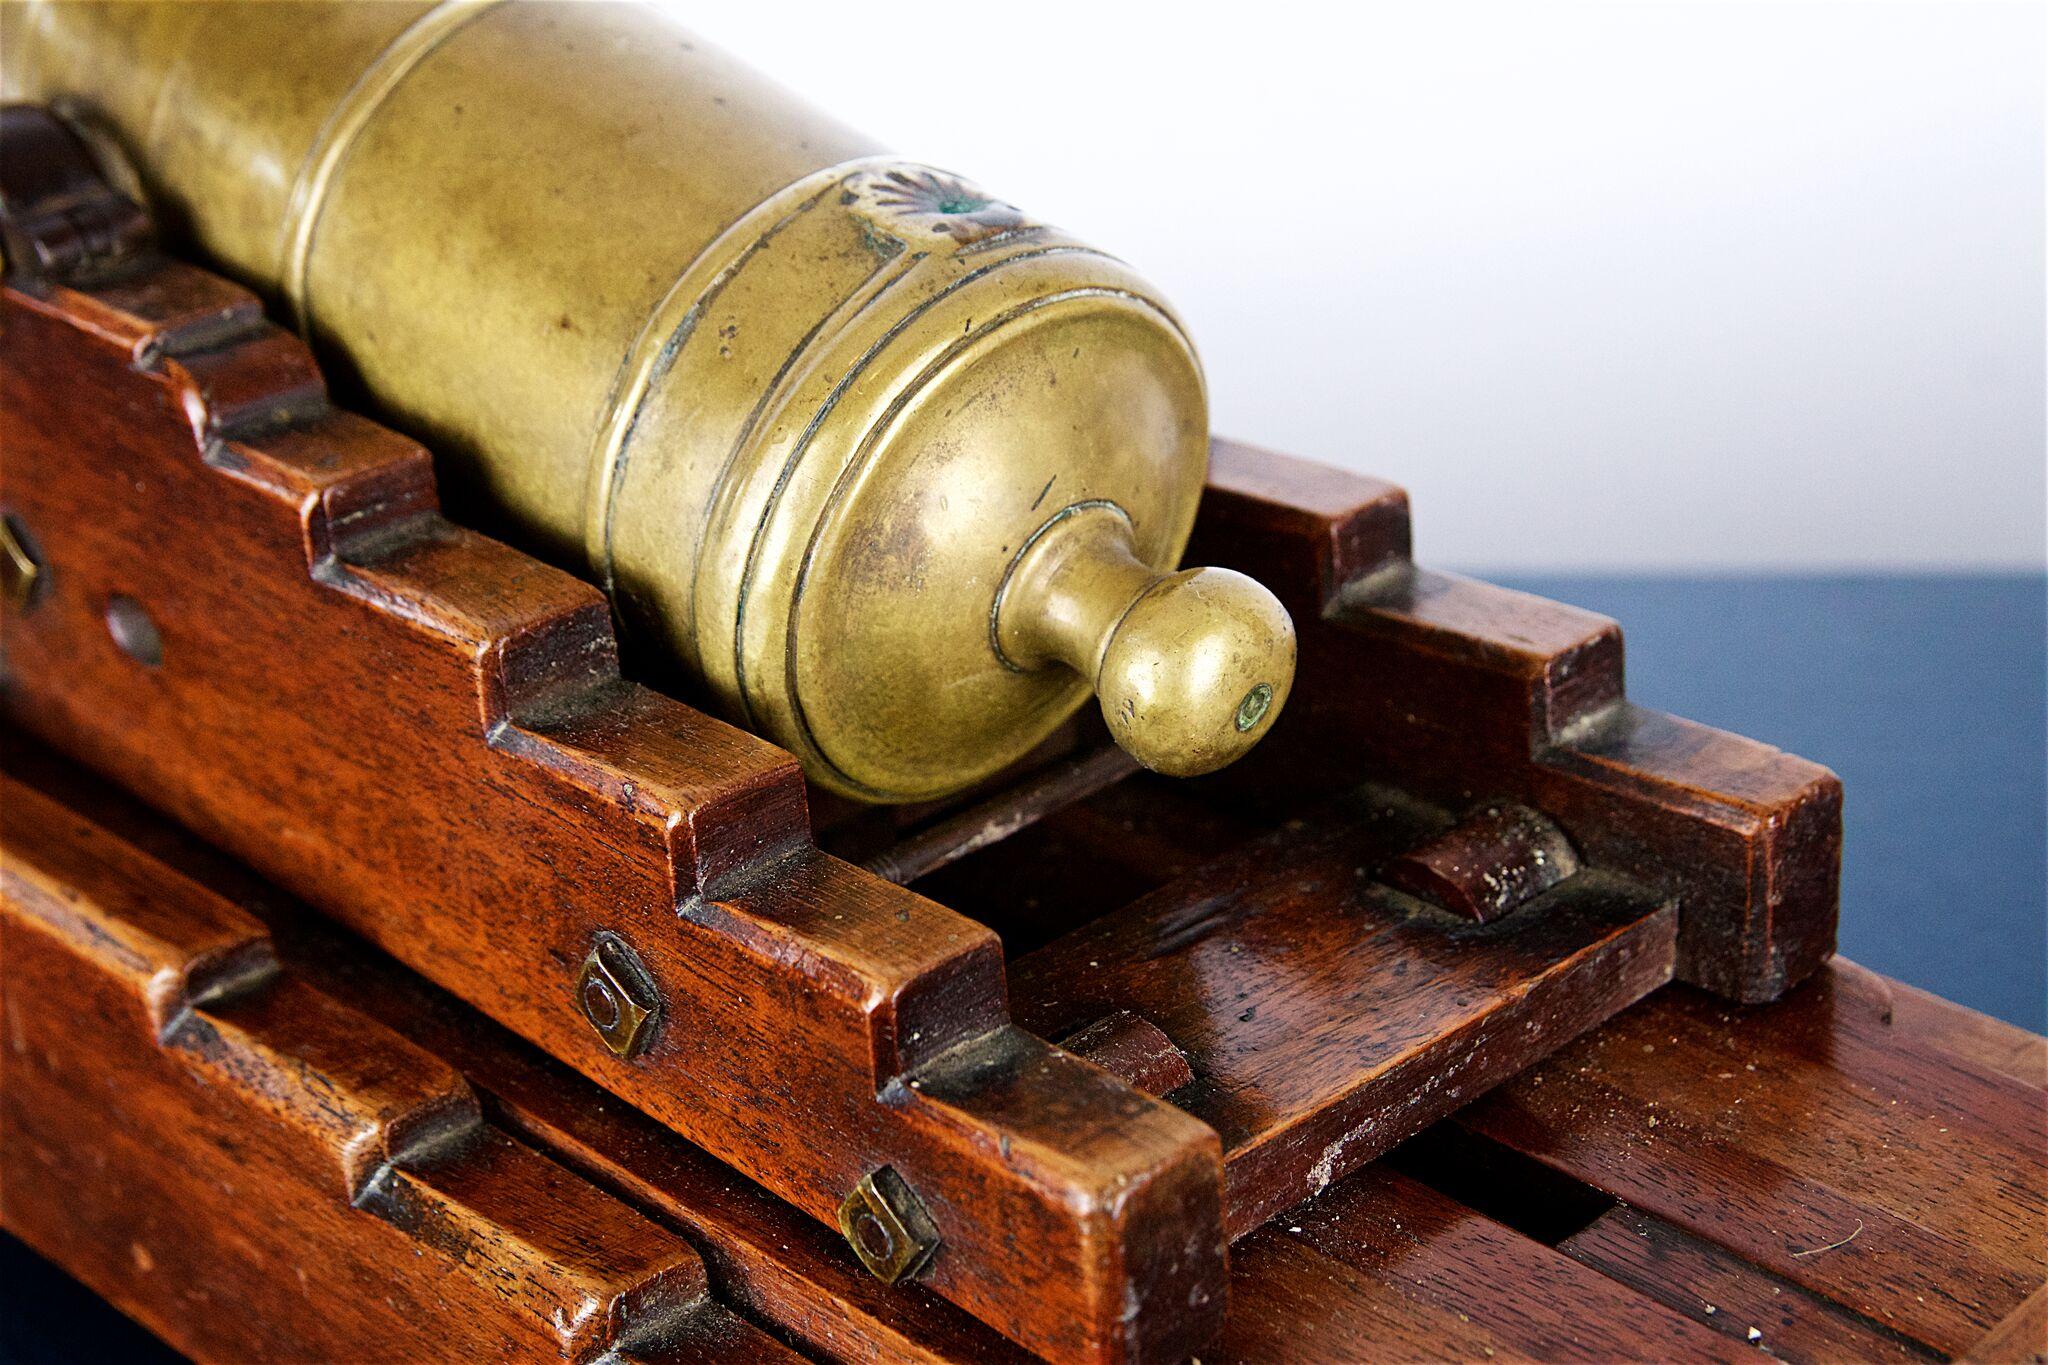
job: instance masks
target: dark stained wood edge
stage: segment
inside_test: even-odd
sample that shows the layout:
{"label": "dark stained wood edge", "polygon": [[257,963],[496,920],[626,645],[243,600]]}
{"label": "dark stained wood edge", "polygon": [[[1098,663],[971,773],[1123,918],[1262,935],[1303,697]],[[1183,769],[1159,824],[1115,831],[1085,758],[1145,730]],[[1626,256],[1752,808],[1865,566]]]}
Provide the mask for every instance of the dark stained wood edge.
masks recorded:
{"label": "dark stained wood edge", "polygon": [[889,881],[906,885],[1020,831],[1055,811],[1102,790],[1140,770],[1136,761],[1115,745],[1105,745],[1073,758],[1060,760],[991,797],[912,833],[863,863],[868,870]]}
{"label": "dark stained wood edge", "polygon": [[1837,979],[1851,980],[1869,997],[1882,1001],[1881,1016],[1886,1026],[1924,1046],[1940,1049],[1977,1067],[2037,1089],[2048,1089],[2048,1038],[1937,996],[1903,982],[1882,976],[1839,955],[1830,964]]}
{"label": "dark stained wood edge", "polygon": [[[7,1227],[182,1350],[208,1356],[272,1354],[309,1329],[332,1351],[346,1341],[359,1357],[415,1353],[421,1340],[471,1337],[486,1355],[520,1348],[578,1361],[682,1338],[709,1300],[703,1263],[689,1245],[485,1122],[467,1082],[436,1056],[278,967],[265,927],[250,915],[12,777],[0,781],[8,820],[0,831],[0,915],[8,947],[0,973],[10,1038],[0,1209]],[[427,1265],[404,1295],[437,1294],[478,1314],[437,1323],[412,1318],[396,1296],[349,1296],[344,1277],[325,1289],[327,1312],[305,1315],[290,1303],[303,1289],[276,1271],[280,1255],[328,1276],[373,1265],[393,1283]],[[224,1315],[192,1311],[215,1287],[266,1283],[284,1300]],[[221,975],[226,962],[260,962],[265,969]],[[186,1258],[203,1245],[209,1270],[196,1275]],[[68,1180],[58,1172],[83,1165],[93,1178]],[[160,1200],[177,1210],[166,1225]]]}
{"label": "dark stained wood edge", "polygon": [[1238,568],[1266,581],[1294,611],[1302,642],[1301,678],[1290,708],[1246,773],[1338,770],[1369,775],[1455,807],[1504,798],[1528,803],[1559,823],[1590,864],[1620,871],[1674,896],[1680,908],[1680,978],[1742,1001],[1772,1000],[1812,972],[1833,950],[1839,890],[1841,784],[1827,769],[1761,744],[1633,706],[1623,695],[1621,631],[1603,617],[1412,565],[1406,497],[1389,485],[1218,439],[1191,559]]}
{"label": "dark stained wood edge", "polygon": [[2041,1122],[2048,1105],[2041,1087],[1989,1069],[1943,1045],[1950,1030],[1924,1037],[1892,1009],[1892,983],[1838,962],[1771,1007],[1744,1009],[1685,988],[1663,992],[1453,1117],[1460,1130],[1591,1186],[1789,1286],[1795,1286],[1942,1357],[1964,1353],[2048,1281],[2048,1147]]}
{"label": "dark stained wood edge", "polygon": [[1585,1229],[1560,1243],[1558,1251],[1711,1329],[1788,1361],[1920,1362],[1943,1360],[1945,1356],[1797,1285],[1760,1270],[1728,1252],[1638,1210],[1622,1207],[1609,1211]]}
{"label": "dark stained wood edge", "polygon": [[2034,1291],[2018,1308],[1999,1323],[1959,1359],[1977,1365],[2037,1365],[2048,1358],[2048,1284]]}

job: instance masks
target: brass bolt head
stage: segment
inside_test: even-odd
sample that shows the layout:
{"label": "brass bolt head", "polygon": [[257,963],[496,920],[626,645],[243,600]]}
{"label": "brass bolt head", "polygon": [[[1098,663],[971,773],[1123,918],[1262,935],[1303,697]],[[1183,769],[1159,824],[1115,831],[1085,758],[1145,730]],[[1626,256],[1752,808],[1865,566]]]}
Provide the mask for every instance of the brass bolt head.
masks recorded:
{"label": "brass bolt head", "polygon": [[641,1053],[654,1032],[660,1010],[660,998],[650,975],[636,952],[624,940],[613,934],[600,934],[576,978],[575,989],[579,1008],[611,1052],[624,1059]]}
{"label": "brass bolt head", "polygon": [[862,1178],[842,1204],[838,1213],[839,1228],[864,1268],[889,1285],[920,1272],[937,1249],[941,1240],[920,1199],[893,1169],[885,1166]]}
{"label": "brass bolt head", "polygon": [[9,607],[17,611],[25,611],[39,600],[46,581],[43,563],[24,527],[13,514],[0,516],[0,591]]}

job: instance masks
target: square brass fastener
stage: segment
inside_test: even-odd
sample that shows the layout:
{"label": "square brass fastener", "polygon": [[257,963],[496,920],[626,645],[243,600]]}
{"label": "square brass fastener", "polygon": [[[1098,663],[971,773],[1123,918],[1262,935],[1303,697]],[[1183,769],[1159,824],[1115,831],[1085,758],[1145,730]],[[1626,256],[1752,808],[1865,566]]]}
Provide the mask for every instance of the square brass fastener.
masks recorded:
{"label": "square brass fastener", "polygon": [[637,954],[625,940],[607,932],[597,938],[578,975],[575,988],[580,1009],[610,1051],[620,1058],[632,1058],[644,1049],[659,1022],[660,998],[651,975]]}
{"label": "square brass fastener", "polygon": [[25,526],[12,513],[0,517],[0,591],[9,607],[17,611],[24,611],[36,604],[46,587],[46,574],[41,557]]}
{"label": "square brass fastener", "polygon": [[891,1167],[884,1166],[862,1178],[838,1209],[840,1230],[865,1268],[884,1283],[893,1284],[922,1270],[941,1241],[920,1199]]}

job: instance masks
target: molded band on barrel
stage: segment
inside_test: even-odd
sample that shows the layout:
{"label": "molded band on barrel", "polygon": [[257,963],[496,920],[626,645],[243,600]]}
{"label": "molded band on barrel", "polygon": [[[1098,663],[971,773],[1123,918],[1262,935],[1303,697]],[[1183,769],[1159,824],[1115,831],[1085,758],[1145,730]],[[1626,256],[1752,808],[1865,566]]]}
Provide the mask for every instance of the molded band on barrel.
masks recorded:
{"label": "molded band on barrel", "polygon": [[281,225],[277,276],[297,330],[310,338],[312,319],[305,287],[312,245],[329,186],[372,116],[415,68],[445,40],[502,0],[443,0],[410,24],[364,69],[325,121],[297,171]]}
{"label": "molded band on barrel", "polygon": [[[1052,230],[947,173],[897,160],[884,165],[857,167],[841,203],[877,236],[899,244],[887,257],[927,277],[927,290],[898,314],[867,319],[874,333],[835,367],[836,381],[808,417],[755,511],[733,603],[731,676],[742,716],[754,728],[774,731],[786,744],[793,738],[771,724],[755,704],[756,667],[750,667],[750,616],[762,577],[785,572],[763,568],[772,525],[782,513],[785,495],[824,428],[836,419],[842,400],[867,378],[871,366],[901,338],[924,325],[930,315],[985,278],[1035,259],[1058,256],[1117,261],[1092,247],[1050,236]],[[826,486],[823,503],[805,502],[814,515],[810,531],[802,535],[783,613],[793,620],[814,557],[823,514],[835,507],[882,432],[891,426],[908,398],[901,394],[885,410],[853,419],[860,433],[850,463],[837,469]],[[1014,318],[1045,304],[1093,290],[1044,297],[1007,310],[947,344],[944,354],[914,379],[909,393],[920,391],[954,356]],[[826,765],[848,790],[881,796],[829,758],[813,732],[793,685],[784,679],[784,698],[804,751]],[[865,309],[883,290],[868,287],[884,274],[880,271],[835,310],[851,317]],[[820,341],[828,347],[855,339],[849,329]],[[794,658],[786,648],[777,657]]]}
{"label": "molded band on barrel", "polygon": [[617,491],[624,479],[634,429],[653,383],[670,365],[727,284],[786,227],[819,204],[850,176],[875,165],[895,164],[895,158],[875,157],[840,163],[818,170],[771,194],[732,223],[690,261],[654,308],[622,361],[596,426],[590,456],[591,476],[584,520],[585,559],[608,596],[615,594],[613,539]]}

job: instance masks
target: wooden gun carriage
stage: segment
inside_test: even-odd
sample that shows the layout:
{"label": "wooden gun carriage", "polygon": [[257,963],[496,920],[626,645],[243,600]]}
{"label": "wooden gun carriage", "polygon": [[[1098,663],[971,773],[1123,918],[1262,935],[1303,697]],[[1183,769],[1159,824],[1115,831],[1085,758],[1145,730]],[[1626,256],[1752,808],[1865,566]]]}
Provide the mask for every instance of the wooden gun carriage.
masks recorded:
{"label": "wooden gun carriage", "polygon": [[11,1231],[197,1358],[943,1359],[1736,1358],[2022,1358],[2047,1331],[2041,1041],[1834,960],[1841,787],[1823,767],[1631,704],[1613,621],[1414,565],[1400,489],[1219,440],[1197,526],[1197,553],[1269,584],[1298,622],[1300,680],[1269,740],[1233,769],[1183,785],[1144,774],[1077,720],[1011,773],[943,803],[870,809],[818,793],[786,752],[628,678],[598,590],[442,516],[428,451],[336,403],[306,347],[243,289],[152,246],[149,223],[45,113],[10,110],[4,139],[7,287],[0,333],[0,502],[7,530],[4,1052],[0,1208]]}

